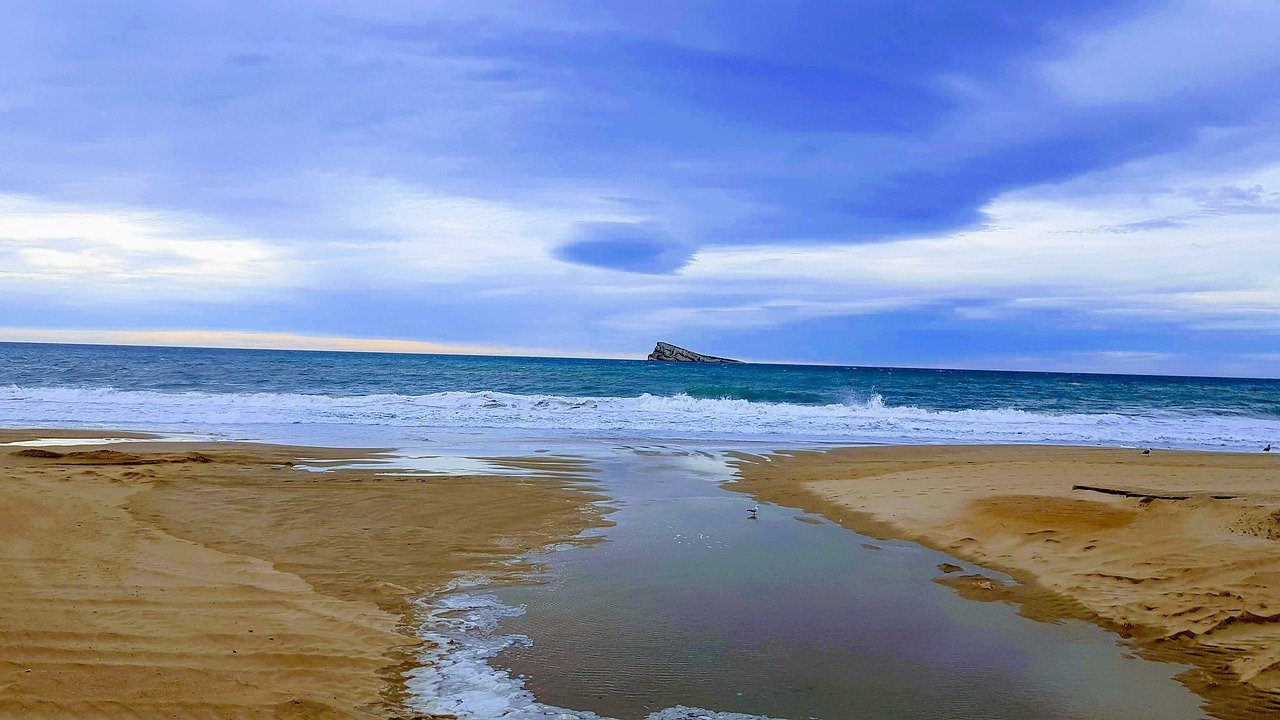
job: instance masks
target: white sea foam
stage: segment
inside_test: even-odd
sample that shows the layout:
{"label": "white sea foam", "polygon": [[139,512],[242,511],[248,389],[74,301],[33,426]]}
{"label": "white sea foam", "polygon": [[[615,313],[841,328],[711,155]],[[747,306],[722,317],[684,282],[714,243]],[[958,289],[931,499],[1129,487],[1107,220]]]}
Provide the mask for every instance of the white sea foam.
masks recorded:
{"label": "white sea foam", "polygon": [[[413,710],[429,714],[442,714],[465,720],[611,720],[595,713],[556,707],[539,702],[520,680],[489,664],[489,660],[513,644],[530,642],[525,636],[494,634],[502,620],[522,614],[523,610],[505,605],[492,595],[468,587],[478,584],[474,578],[452,583],[444,594],[421,601],[423,613],[418,635],[431,647],[421,656],[421,665],[407,673],[408,703]],[[760,716],[711,711],[683,706],[675,706],[648,715],[647,720],[771,720]]]}
{"label": "white sea foam", "polygon": [[0,424],[15,426],[134,426],[181,431],[199,431],[211,427],[312,424],[464,429],[513,429],[583,436],[667,439],[799,439],[856,443],[907,442],[1111,444],[1222,449],[1253,449],[1280,438],[1280,419],[1205,414],[1035,413],[1014,409],[943,411],[885,404],[878,394],[863,402],[816,405],[696,398],[687,395],[585,398],[481,392],[446,392],[422,395],[389,394],[353,396],[265,393],[226,394],[193,392],[122,391],[96,388],[18,388],[0,388]]}

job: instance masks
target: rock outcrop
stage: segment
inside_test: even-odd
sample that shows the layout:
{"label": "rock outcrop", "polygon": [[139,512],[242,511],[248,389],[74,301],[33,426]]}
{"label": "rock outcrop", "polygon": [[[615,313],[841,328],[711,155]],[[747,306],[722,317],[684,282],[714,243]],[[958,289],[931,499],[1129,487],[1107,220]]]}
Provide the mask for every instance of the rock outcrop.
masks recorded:
{"label": "rock outcrop", "polygon": [[682,362],[725,363],[737,363],[741,361],[736,360],[700,354],[665,342],[658,342],[652,352],[648,355],[647,359],[657,361]]}

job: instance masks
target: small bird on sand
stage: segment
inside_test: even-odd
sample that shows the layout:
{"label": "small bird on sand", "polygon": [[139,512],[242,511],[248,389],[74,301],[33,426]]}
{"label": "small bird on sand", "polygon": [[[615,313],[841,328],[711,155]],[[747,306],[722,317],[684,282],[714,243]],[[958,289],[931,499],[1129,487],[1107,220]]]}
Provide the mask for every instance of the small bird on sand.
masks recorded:
{"label": "small bird on sand", "polygon": [[1147,455],[1151,454],[1151,450],[1149,449],[1144,449],[1142,452],[1142,454]]}

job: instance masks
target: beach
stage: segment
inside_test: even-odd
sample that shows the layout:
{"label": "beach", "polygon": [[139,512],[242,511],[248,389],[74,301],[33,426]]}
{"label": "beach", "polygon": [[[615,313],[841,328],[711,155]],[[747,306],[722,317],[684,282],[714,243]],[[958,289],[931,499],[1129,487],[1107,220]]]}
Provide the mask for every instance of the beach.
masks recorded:
{"label": "beach", "polygon": [[961,446],[957,447],[872,447],[735,456],[739,479],[729,485],[762,501],[803,509],[873,537],[911,540],[981,566],[1009,573],[1018,583],[1008,586],[980,574],[960,574],[957,567],[940,567],[940,580],[968,599],[1017,603],[1024,615],[1047,621],[1085,619],[1132,640],[1134,648],[1146,657],[1194,665],[1178,679],[1205,698],[1207,711],[1219,718],[1272,718],[1280,715],[1280,508],[1280,457],[1265,453],[1218,453],[1125,449],[1007,446]]}
{"label": "beach", "polygon": [[[111,444],[4,447],[0,549],[1,715],[8,717],[422,718],[406,702],[406,672],[424,662],[413,599],[438,593],[455,578],[482,573],[492,582],[529,573],[529,554],[607,523],[598,495],[582,487],[590,472],[580,460],[546,455],[500,458],[513,474],[423,476],[349,467],[378,452],[244,443],[126,442]],[[1280,458],[1268,455],[1032,446],[931,447],[902,446],[728,454],[736,475],[724,485],[766,503],[799,509],[866,536],[915,542],[977,567],[939,563],[935,579],[968,601],[1009,603],[1036,621],[1086,620],[1129,639],[1135,652],[1149,659],[1192,665],[1178,677],[1219,718],[1272,718],[1280,705],[1280,557],[1274,552],[1280,535]],[[0,442],[92,436],[126,438],[130,433],[35,430],[0,432]],[[1008,573],[1016,583],[1000,582],[991,571]]]}
{"label": "beach", "polygon": [[[522,477],[398,477],[365,470],[307,471],[299,464],[367,458],[370,452],[236,443],[128,443],[124,444],[0,448],[0,716],[18,718],[264,718],[385,718],[414,716],[403,708],[403,671],[412,665],[421,641],[413,631],[413,598],[438,590],[453,577],[481,571],[491,576],[520,570],[510,562],[536,547],[569,540],[600,520],[592,495],[575,487],[572,462],[542,457],[522,462]],[[59,437],[104,436],[88,431],[0,431],[0,443]]]}

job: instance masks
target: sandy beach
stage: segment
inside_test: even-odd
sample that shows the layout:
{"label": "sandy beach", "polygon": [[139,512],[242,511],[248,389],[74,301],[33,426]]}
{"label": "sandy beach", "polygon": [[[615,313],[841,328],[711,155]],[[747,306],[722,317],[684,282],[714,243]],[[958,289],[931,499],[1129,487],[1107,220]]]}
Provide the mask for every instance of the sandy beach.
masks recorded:
{"label": "sandy beach", "polygon": [[[579,487],[587,468],[574,459],[551,456],[490,459],[520,475],[398,476],[341,468],[319,474],[299,467],[377,456],[368,451],[228,443],[150,443],[0,448],[0,717],[409,718],[402,679],[421,643],[412,633],[413,597],[438,589],[461,572],[515,573],[511,559],[603,522],[593,494]],[[1128,638],[1139,655],[1193,666],[1178,679],[1205,698],[1207,711],[1219,718],[1275,718],[1280,706],[1280,457],[1269,455],[1021,446],[903,447],[732,454],[738,478],[727,486],[767,502],[801,509],[876,538],[910,540],[1014,577],[1014,585],[940,564],[937,579],[968,600],[1014,603],[1027,617],[1052,622],[1067,618],[1087,620]],[[0,431],[0,442],[92,434],[78,431]]]}
{"label": "sandy beach", "polygon": [[[306,472],[293,466],[302,460],[350,459],[363,452],[244,444],[142,444],[0,449],[0,716],[8,718],[370,718],[411,717],[401,710],[401,673],[418,643],[411,631],[411,597],[440,587],[458,572],[511,572],[509,560],[531,549],[570,538],[599,520],[591,495],[576,488],[572,460],[522,460],[531,477],[390,477],[367,471]],[[91,433],[42,431],[0,431],[0,442]]]}
{"label": "sandy beach", "polygon": [[1194,665],[1178,679],[1205,698],[1207,711],[1220,718],[1280,718],[1280,457],[1273,455],[1051,447],[973,446],[969,447],[878,447],[736,456],[739,480],[729,485],[765,501],[800,508],[875,537],[911,540],[983,566],[1004,571],[1019,581],[1013,587],[941,566],[939,580],[969,599],[1016,602],[1026,616],[1050,621],[1070,617],[1088,620],[1127,637],[1144,656]]}

